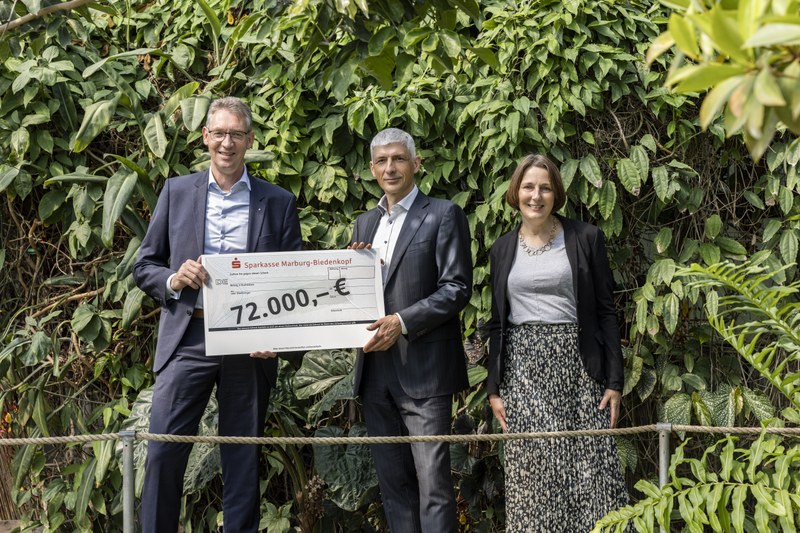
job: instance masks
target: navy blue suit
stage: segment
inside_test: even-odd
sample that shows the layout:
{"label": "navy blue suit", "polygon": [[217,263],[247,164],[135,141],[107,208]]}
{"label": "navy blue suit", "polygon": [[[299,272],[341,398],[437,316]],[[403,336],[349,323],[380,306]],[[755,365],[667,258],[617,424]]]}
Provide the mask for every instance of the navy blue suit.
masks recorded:
{"label": "navy blue suit", "polygon": [[[167,279],[188,259],[195,260],[203,254],[209,171],[168,179],[161,193],[134,267],[134,277],[137,285],[160,304],[161,312],[157,345],[153,368],[156,375],[150,425],[150,432],[190,435],[195,434],[214,385],[219,406],[219,435],[263,436],[269,393],[276,380],[277,363],[276,359],[254,359],[245,354],[219,357],[205,357],[202,319],[191,317],[200,291],[185,286],[177,300],[167,297]],[[150,442],[143,490],[141,515],[143,532],[173,533],[177,530],[183,479],[191,444]],[[292,194],[273,184],[251,177],[250,203],[248,225],[247,252],[295,251],[301,249],[301,236],[295,200]],[[259,519],[259,446],[224,445],[220,447],[224,483],[223,500],[226,533],[257,531]]]}

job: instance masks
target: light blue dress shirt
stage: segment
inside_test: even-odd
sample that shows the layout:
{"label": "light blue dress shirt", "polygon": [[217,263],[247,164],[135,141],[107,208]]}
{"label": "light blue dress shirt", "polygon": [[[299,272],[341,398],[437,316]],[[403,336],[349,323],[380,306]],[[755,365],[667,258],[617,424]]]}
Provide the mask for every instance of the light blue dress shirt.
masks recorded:
{"label": "light blue dress shirt", "polygon": [[204,245],[204,254],[221,254],[246,252],[247,246],[250,197],[251,185],[249,176],[246,169],[239,181],[234,184],[228,192],[223,192],[215,180],[211,171],[209,171],[208,191],[206,209]]}
{"label": "light blue dress shirt", "polygon": [[[204,239],[204,255],[246,252],[249,226],[249,212],[251,185],[249,175],[245,167],[242,177],[231,188],[227,193],[221,190],[209,168],[208,189],[205,218]],[[180,298],[181,291],[172,291],[171,286],[171,281],[175,274],[167,279],[167,294],[174,299]],[[202,288],[195,307],[202,308]]]}

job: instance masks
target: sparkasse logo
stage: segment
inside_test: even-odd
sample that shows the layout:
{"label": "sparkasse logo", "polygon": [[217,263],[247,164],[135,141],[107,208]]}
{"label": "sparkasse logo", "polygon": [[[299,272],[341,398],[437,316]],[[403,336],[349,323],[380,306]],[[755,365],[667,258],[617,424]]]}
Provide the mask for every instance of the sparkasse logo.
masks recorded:
{"label": "sparkasse logo", "polygon": [[241,261],[237,259],[239,258],[234,258],[231,264],[232,268],[236,269],[241,268]]}

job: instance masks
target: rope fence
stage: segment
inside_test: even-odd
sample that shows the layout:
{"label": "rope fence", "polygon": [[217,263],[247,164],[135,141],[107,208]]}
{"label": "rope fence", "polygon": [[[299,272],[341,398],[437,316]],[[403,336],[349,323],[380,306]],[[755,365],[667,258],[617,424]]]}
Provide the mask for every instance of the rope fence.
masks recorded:
{"label": "rope fence", "polygon": [[353,444],[362,445],[428,442],[468,443],[479,442],[493,442],[517,440],[634,435],[661,431],[714,434],[747,435],[758,435],[762,433],[800,436],[800,427],[785,428],[773,427],[731,427],[703,426],[661,423],[625,428],[575,430],[565,431],[480,434],[463,434],[420,436],[344,437],[248,437],[226,436],[196,436],[161,434],[142,432],[127,432],[87,435],[27,438],[0,438],[0,446],[43,445],[84,443],[125,439],[130,434],[134,440],[191,443],[269,445],[344,445]]}
{"label": "rope fence", "polygon": [[515,440],[590,437],[659,433],[659,483],[662,488],[668,483],[668,472],[670,457],[670,433],[675,432],[710,434],[743,435],[776,434],[788,436],[800,436],[800,427],[785,428],[775,427],[718,427],[659,423],[627,428],[575,430],[567,431],[485,434],[464,434],[420,436],[342,437],[247,437],[225,436],[191,436],[147,433],[129,430],[116,433],[29,438],[0,438],[0,446],[45,445],[84,443],[114,440],[123,440],[123,533],[134,533],[134,478],[133,452],[135,440],[190,443],[280,445],[294,444],[299,445],[359,445],[428,442],[494,442]]}

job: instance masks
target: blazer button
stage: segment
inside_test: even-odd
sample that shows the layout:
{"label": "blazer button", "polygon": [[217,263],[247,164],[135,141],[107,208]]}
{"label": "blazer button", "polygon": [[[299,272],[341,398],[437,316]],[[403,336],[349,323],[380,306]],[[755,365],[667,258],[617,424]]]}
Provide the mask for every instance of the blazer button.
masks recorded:
{"label": "blazer button", "polygon": [[192,315],[192,310],[186,310],[186,314],[190,316]]}

